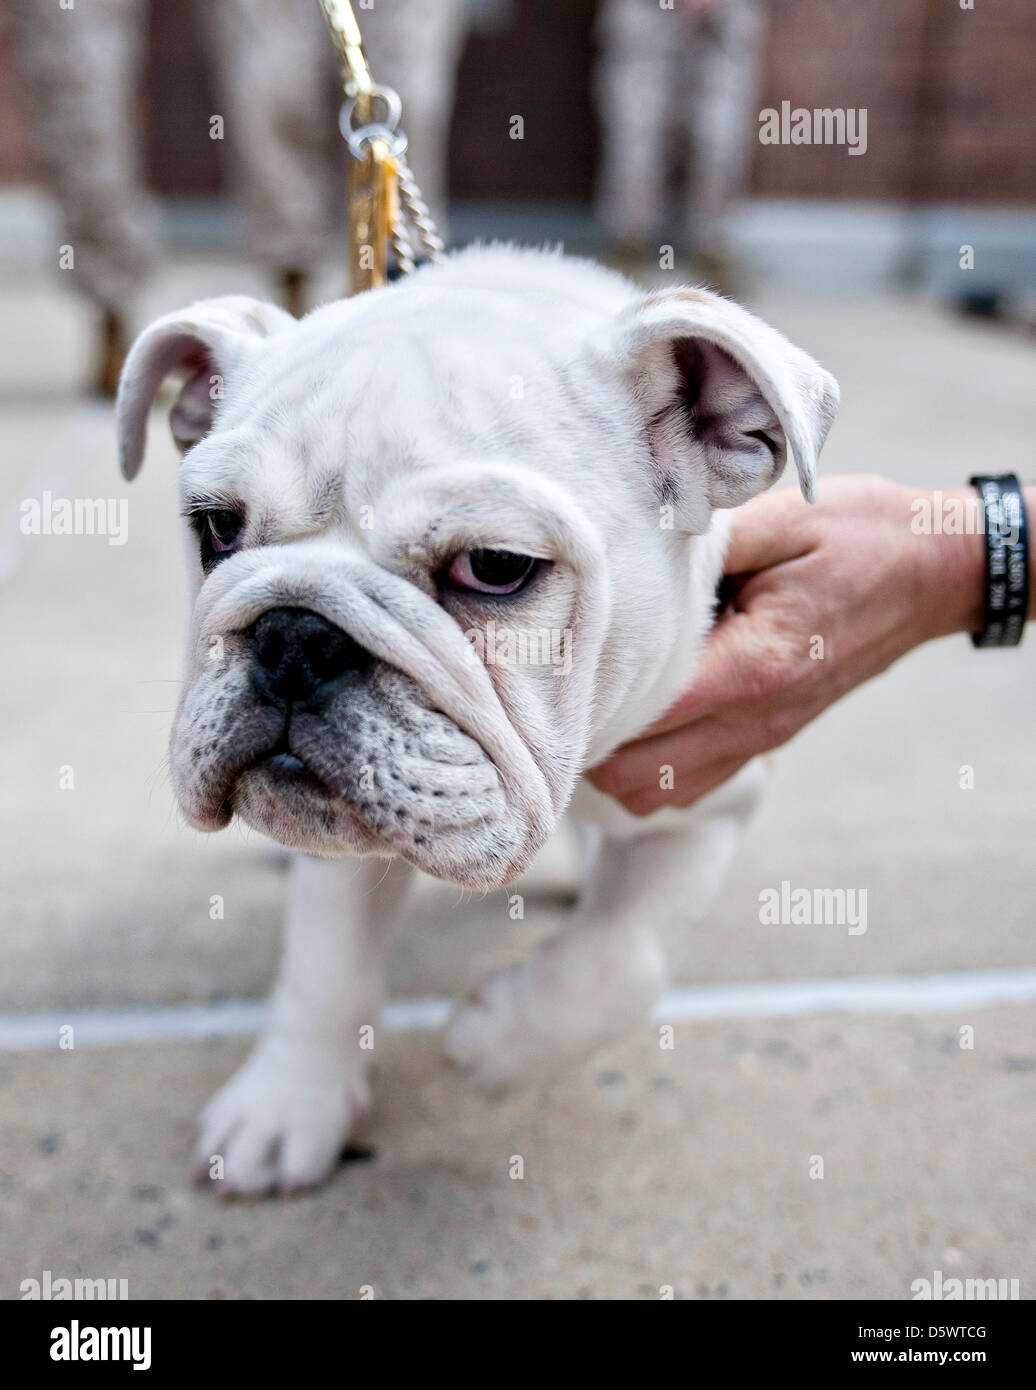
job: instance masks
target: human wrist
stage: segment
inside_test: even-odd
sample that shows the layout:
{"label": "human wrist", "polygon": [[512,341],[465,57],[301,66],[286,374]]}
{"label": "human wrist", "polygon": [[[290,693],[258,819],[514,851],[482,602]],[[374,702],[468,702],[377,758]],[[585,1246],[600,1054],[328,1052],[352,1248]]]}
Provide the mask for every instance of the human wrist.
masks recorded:
{"label": "human wrist", "polygon": [[920,617],[929,639],[960,632],[975,633],[982,630],[985,587],[986,546],[984,532],[974,519],[981,516],[981,502],[974,486],[936,489],[919,495],[927,506],[920,509],[913,503],[915,516],[928,514],[933,523],[928,534],[922,532],[918,538],[921,548]]}

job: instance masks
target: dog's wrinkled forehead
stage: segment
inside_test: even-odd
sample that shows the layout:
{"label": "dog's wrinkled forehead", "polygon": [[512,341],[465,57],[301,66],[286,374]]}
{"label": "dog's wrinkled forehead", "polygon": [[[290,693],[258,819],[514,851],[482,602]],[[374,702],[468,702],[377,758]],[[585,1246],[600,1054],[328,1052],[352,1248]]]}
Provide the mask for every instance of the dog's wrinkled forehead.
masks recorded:
{"label": "dog's wrinkled forehead", "polygon": [[558,448],[558,421],[565,419],[566,362],[574,352],[571,335],[527,305],[517,313],[514,299],[453,289],[371,296],[319,310],[287,332],[261,342],[217,412],[212,431],[187,455],[183,468],[183,489],[216,488],[245,502],[274,507],[281,529],[325,524],[376,502],[385,485],[452,461],[534,463]]}
{"label": "dog's wrinkled forehead", "polygon": [[287,529],[318,524],[342,501],[348,516],[375,504],[384,486],[451,462],[466,469],[469,492],[482,488],[478,470],[498,464],[574,499],[609,534],[664,507],[673,535],[706,531],[712,509],[739,505],[774,483],[791,459],[807,500],[814,497],[817,459],[838,401],[837,382],[802,351],[747,310],[706,291],[677,288],[645,294],[601,268],[544,253],[474,248],[394,286],[328,305],[298,322],[274,307],[235,296],[200,302],[155,321],[136,341],[126,361],[117,403],[122,470],[133,478],[144,457],[149,407],[164,379],[175,371],[188,373],[169,416],[175,440],[190,461],[185,487],[203,466],[211,471],[210,488],[238,489],[226,504],[213,494],[212,507],[248,502],[250,513],[276,512]]}

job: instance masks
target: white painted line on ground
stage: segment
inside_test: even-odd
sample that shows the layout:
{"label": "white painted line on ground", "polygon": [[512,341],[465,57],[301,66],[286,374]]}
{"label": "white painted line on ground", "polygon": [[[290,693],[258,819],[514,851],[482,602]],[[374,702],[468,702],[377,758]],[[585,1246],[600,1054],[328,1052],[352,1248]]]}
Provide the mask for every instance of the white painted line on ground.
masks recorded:
{"label": "white painted line on ground", "polygon": [[686,988],[671,991],[652,1012],[658,1022],[806,1015],[825,1012],[876,1013],[931,1013],[1002,1004],[1036,1003],[1036,968],[1011,969],[900,976],[787,980]]}
{"label": "white painted line on ground", "polygon": [[247,1036],[259,1031],[265,1012],[265,1002],[250,1000],[233,1000],[208,1004],[115,1008],[0,1014],[0,1052],[60,1050],[63,1029],[72,1027],[74,1048],[115,1046],[166,1040],[190,1040]]}
{"label": "white painted line on ground", "polygon": [[[39,499],[45,491],[60,495],[92,462],[100,442],[111,425],[113,404],[98,400],[84,400],[75,407],[68,421],[29,480],[24,496]],[[20,506],[16,504],[12,518],[0,536],[0,584],[8,580],[17,567],[24,546],[31,538],[20,530],[21,514]],[[113,482],[119,476],[113,471]]]}
{"label": "white painted line on ground", "polygon": [[[652,1012],[656,1022],[666,1023],[802,1016],[823,1013],[934,1013],[1036,1002],[1036,969],[1012,969],[891,977],[872,977],[753,982],[680,988],[667,993]],[[259,1030],[267,1008],[261,1001],[230,1000],[207,1004],[0,1014],[0,1052],[59,1050],[62,1028],[73,1027],[75,1048],[248,1036]],[[381,1022],[390,1032],[432,1031],[444,1025],[454,1004],[450,999],[431,997],[388,1001]]]}

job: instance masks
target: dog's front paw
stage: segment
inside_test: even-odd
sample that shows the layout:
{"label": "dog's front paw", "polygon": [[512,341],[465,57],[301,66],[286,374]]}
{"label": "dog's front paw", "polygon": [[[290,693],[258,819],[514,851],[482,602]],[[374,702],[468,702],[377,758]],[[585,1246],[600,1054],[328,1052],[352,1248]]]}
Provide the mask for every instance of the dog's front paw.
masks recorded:
{"label": "dog's front paw", "polygon": [[343,1061],[337,1049],[291,1040],[264,1038],[246,1063],[212,1099],[202,1114],[199,1141],[195,1151],[194,1174],[197,1181],[212,1181],[222,1196],[257,1195],[273,1190],[286,1195],[314,1185],[326,1177],[339,1156],[352,1127],[368,1107],[369,1098],[362,1070]]}
{"label": "dog's front paw", "polygon": [[663,987],[663,969],[659,954],[649,947],[636,954],[614,959],[587,951],[589,943],[562,937],[539,947],[527,961],[492,974],[455,1013],[446,1031],[445,1055],[486,1089],[501,1089],[517,1083],[543,1083],[565,1074],[597,1051],[629,1033],[640,1022]]}
{"label": "dog's front paw", "polygon": [[601,1044],[597,1029],[587,1025],[573,1029],[572,1020],[552,1019],[549,1007],[527,1008],[518,967],[492,975],[455,1011],[447,1029],[444,1046],[446,1058],[460,1068],[476,1085],[493,1092],[521,1084],[547,1082],[573,1068]]}

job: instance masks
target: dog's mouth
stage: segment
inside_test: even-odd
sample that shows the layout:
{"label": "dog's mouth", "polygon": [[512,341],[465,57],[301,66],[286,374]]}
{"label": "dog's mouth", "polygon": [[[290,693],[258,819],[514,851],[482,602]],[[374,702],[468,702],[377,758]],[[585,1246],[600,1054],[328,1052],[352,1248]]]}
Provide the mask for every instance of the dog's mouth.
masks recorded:
{"label": "dog's mouth", "polygon": [[201,749],[202,756],[190,760],[178,782],[178,796],[189,821],[198,830],[213,831],[225,828],[236,815],[252,827],[293,848],[313,838],[315,848],[330,839],[355,850],[365,848],[376,839],[344,796],[319,769],[319,757],[305,755],[293,742],[294,722],[248,702],[224,727],[219,738]]}
{"label": "dog's mouth", "polygon": [[223,782],[219,818],[224,825],[233,817],[287,847],[312,853],[397,855],[439,878],[483,887],[505,871],[517,836],[497,769],[485,755],[459,733],[446,737],[444,718],[421,748],[422,735],[394,727],[366,741],[359,731],[304,712],[287,729],[242,760]]}
{"label": "dog's mouth", "polygon": [[265,765],[267,769],[274,773],[312,784],[316,788],[324,788],[324,785],[307,766],[304,761],[292,752],[275,752],[259,760],[259,765]]}
{"label": "dog's mouth", "polygon": [[258,770],[273,778],[282,780],[286,785],[311,794],[330,798],[335,795],[325,782],[295,753],[288,751],[275,751],[257,758],[247,771]]}
{"label": "dog's mouth", "polygon": [[318,709],[303,703],[279,710],[256,698],[249,667],[242,661],[192,688],[174,729],[172,759],[178,799],[189,821],[200,830],[220,830],[234,818],[291,849],[317,854],[370,853],[401,857],[434,876],[481,889],[510,879],[526,859],[533,832],[527,814],[515,809],[508,783],[492,755],[411,678],[387,664],[340,685]]}
{"label": "dog's mouth", "polygon": [[238,772],[225,802],[227,818],[235,814],[255,829],[290,847],[329,847],[368,850],[377,847],[378,837],[354,809],[308,762],[288,745],[286,735],[276,745],[260,753]]}
{"label": "dog's mouth", "polygon": [[242,769],[242,773],[258,769],[275,778],[283,778],[286,783],[299,789],[331,797],[334,793],[292,746],[289,735],[290,714],[275,744],[266,750],[258,753],[248,766]]}

